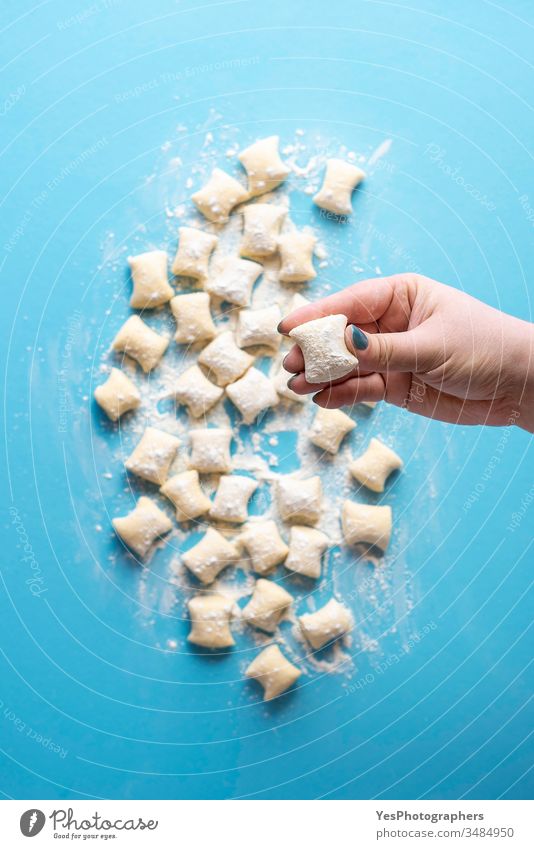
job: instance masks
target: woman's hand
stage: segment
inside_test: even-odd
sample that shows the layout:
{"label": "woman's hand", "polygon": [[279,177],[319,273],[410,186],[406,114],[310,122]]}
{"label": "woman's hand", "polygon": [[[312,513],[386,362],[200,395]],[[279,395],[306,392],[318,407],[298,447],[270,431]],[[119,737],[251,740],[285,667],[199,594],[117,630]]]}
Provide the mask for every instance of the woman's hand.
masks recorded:
{"label": "woman's hand", "polygon": [[295,374],[288,383],[297,394],[316,393],[313,400],[322,407],[334,408],[359,402],[384,400],[425,416],[452,423],[501,425],[514,423],[534,432],[534,326],[490,307],[460,291],[420,275],[401,275],[366,280],[315,303],[299,308],[284,319],[279,326],[280,333],[286,334],[297,325],[330,314],[341,313],[347,316],[346,344],[358,356],[359,366],[355,373],[334,384],[308,384],[303,375],[304,364],[301,350],[295,345],[284,359],[284,367]]}

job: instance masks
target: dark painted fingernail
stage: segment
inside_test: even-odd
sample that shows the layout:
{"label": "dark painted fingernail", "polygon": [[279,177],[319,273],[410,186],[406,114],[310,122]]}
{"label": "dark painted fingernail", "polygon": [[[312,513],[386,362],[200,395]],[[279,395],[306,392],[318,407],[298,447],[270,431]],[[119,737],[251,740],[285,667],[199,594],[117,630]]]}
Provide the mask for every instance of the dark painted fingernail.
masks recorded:
{"label": "dark painted fingernail", "polygon": [[287,382],[287,387],[291,389],[292,388],[292,384],[298,375],[293,375]]}
{"label": "dark painted fingernail", "polygon": [[317,399],[320,393],[321,392],[319,392],[312,396],[312,401],[313,403],[317,403]]}
{"label": "dark painted fingernail", "polygon": [[281,327],[284,321],[284,319],[280,321],[277,326],[277,332],[278,332],[283,335],[285,335],[281,329]]}
{"label": "dark painted fingernail", "polygon": [[369,343],[368,339],[361,329],[353,325],[351,328],[352,339],[354,346],[357,350],[364,350],[368,347]]}

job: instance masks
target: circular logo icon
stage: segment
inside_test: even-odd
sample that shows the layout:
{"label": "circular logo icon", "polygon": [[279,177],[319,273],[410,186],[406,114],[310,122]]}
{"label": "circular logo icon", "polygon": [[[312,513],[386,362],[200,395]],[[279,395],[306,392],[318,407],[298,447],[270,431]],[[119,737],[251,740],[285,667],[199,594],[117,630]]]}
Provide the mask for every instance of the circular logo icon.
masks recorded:
{"label": "circular logo icon", "polygon": [[27,837],[32,837],[40,833],[45,824],[46,818],[44,813],[37,809],[29,809],[23,813],[20,819],[20,829],[23,835]]}

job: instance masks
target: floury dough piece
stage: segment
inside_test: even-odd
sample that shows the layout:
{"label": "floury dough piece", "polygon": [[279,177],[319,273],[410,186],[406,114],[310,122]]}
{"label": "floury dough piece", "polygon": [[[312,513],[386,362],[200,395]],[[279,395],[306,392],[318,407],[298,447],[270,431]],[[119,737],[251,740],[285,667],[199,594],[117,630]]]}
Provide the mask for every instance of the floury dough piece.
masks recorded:
{"label": "floury dough piece", "polygon": [[189,571],[200,581],[204,584],[211,584],[221,571],[228,566],[235,564],[239,556],[236,546],[216,530],[210,527],[200,541],[182,555],[182,561]]}
{"label": "floury dough piece", "polygon": [[174,275],[186,276],[201,282],[207,278],[209,269],[209,259],[218,242],[218,237],[195,228],[181,227],[179,231],[179,246],[172,265],[172,271]]}
{"label": "floury dough piece", "polygon": [[223,475],[220,479],[216,494],[210,512],[210,519],[221,522],[240,524],[248,520],[248,502],[258,486],[258,482],[249,477],[242,475]]}
{"label": "floury dough piece", "polygon": [[228,428],[206,428],[190,430],[191,448],[191,454],[188,465],[202,474],[217,474],[230,472],[232,465],[230,446],[233,432]]}
{"label": "floury dough piece", "polygon": [[325,174],[322,187],[313,199],[316,205],[336,215],[347,216],[352,213],[352,204],[351,197],[353,191],[365,177],[364,171],[352,164],[336,158],[327,161]]}
{"label": "floury dough piece", "polygon": [[193,344],[199,342],[207,342],[215,336],[217,331],[210,312],[210,299],[208,294],[204,292],[197,292],[193,293],[178,295],[172,298],[170,305],[177,327],[174,339],[179,344]]}
{"label": "floury dough piece", "polygon": [[238,181],[220,169],[215,168],[207,184],[198,191],[193,194],[191,198],[198,209],[207,219],[215,223],[222,224],[227,222],[233,208],[247,200],[249,196],[248,193]]}
{"label": "floury dough piece", "polygon": [[169,469],[175,457],[177,450],[180,445],[180,440],[167,432],[151,427],[147,427],[141,439],[132,453],[125,461],[126,470],[148,481],[162,486],[168,475]]}
{"label": "floury dough piece", "polygon": [[309,433],[310,441],[319,448],[331,454],[337,454],[344,437],[356,427],[356,423],[346,414],[342,410],[318,408]]}
{"label": "floury dough piece", "polygon": [[140,394],[134,383],[119,369],[112,368],[108,379],[101,385],[96,388],[94,392],[94,397],[96,401],[106,414],[111,421],[116,421],[124,414],[139,407],[141,400]]}
{"label": "floury dough piece", "polygon": [[227,395],[240,412],[245,424],[252,424],[260,414],[279,403],[278,395],[270,379],[255,367],[251,367],[242,378],[226,387]]}
{"label": "floury dough piece", "polygon": [[176,509],[176,519],[180,522],[190,521],[208,512],[211,507],[211,501],[201,489],[198,471],[190,470],[175,475],[168,479],[159,491],[172,502]]}
{"label": "floury dough piece", "polygon": [[317,650],[342,637],[353,628],[353,620],[349,609],[332,597],[328,603],[314,613],[305,614],[299,617],[299,622],[303,635],[312,647]]}
{"label": "floury dough piece", "polygon": [[249,304],[254,283],[263,271],[263,266],[250,260],[230,256],[223,259],[214,267],[206,284],[206,290],[212,295],[222,300],[243,308]]}
{"label": "floury dough piece", "polygon": [[316,241],[316,237],[309,231],[295,231],[283,234],[279,239],[278,245],[280,254],[281,262],[279,274],[279,280],[284,283],[296,284],[306,282],[316,277],[316,272],[313,266],[313,257]]}
{"label": "floury dough piece", "polygon": [[349,500],[345,500],[342,506],[342,514],[341,519],[343,536],[347,545],[352,546],[362,542],[375,546],[383,551],[387,549],[390,541],[392,529],[392,514],[391,507],[384,505],[371,505],[353,502]]}
{"label": "floury dough piece", "polygon": [[270,520],[249,521],[240,537],[240,541],[249,555],[253,571],[261,575],[269,574],[276,566],[283,562],[289,549],[281,537],[275,522]]}
{"label": "floury dough piece", "polygon": [[265,347],[274,352],[279,348],[282,338],[277,329],[282,317],[278,305],[274,305],[262,308],[242,310],[239,315],[236,336],[237,343],[242,348],[257,346]]}
{"label": "floury dough piece", "polygon": [[225,331],[215,338],[200,354],[198,362],[208,370],[209,377],[215,381],[218,386],[225,386],[236,381],[244,374],[254,361],[254,357],[242,350],[235,342],[233,332]]}
{"label": "floury dough piece", "polygon": [[172,393],[177,403],[185,405],[194,419],[206,414],[222,397],[224,390],[208,380],[197,365],[193,365],[179,376]]}
{"label": "floury dough piece", "polygon": [[172,523],[166,514],[157,506],[153,500],[141,495],[135,507],[127,516],[114,518],[112,524],[115,531],[128,548],[142,559],[146,558],[150,550],[157,540],[172,530]]}
{"label": "floury dough piece", "polygon": [[175,293],[168,282],[167,267],[167,255],[165,251],[156,250],[128,257],[133,283],[133,289],[130,301],[130,306],[135,309],[151,309],[161,306],[169,301]]}
{"label": "floury dough piece", "polygon": [[287,475],[279,478],[277,482],[276,494],[278,509],[281,517],[284,521],[298,524],[313,525],[317,523],[321,515],[322,503],[322,486],[320,477],[316,476],[306,479],[302,479]]}
{"label": "floury dough piece", "polygon": [[245,149],[239,154],[238,159],[246,170],[248,179],[248,190],[251,197],[260,195],[273,190],[285,180],[291,171],[280,158],[278,149],[279,145],[279,136],[271,136],[264,139],[259,140]]}
{"label": "floury dough piece", "polygon": [[272,204],[257,203],[248,205],[243,208],[244,229],[240,249],[240,254],[245,257],[258,258],[264,258],[272,255],[277,252],[280,229],[287,214],[286,208]]}
{"label": "floury dough piece", "polygon": [[285,568],[294,573],[318,580],[321,574],[321,566],[322,556],[329,544],[329,540],[327,536],[317,529],[304,526],[294,525],[290,531],[289,552],[285,564]]}
{"label": "floury dough piece", "polygon": [[169,339],[152,330],[139,316],[133,314],[120,329],[114,339],[112,345],[113,350],[123,353],[137,361],[145,373],[149,372],[156,367],[167,348],[169,343]]}
{"label": "floury dough piece", "polygon": [[301,674],[300,670],[287,660],[277,645],[270,645],[257,656],[248,667],[245,673],[247,677],[255,679],[264,688],[264,700],[268,701],[280,695],[288,689],[297,681]]}
{"label": "floury dough piece", "polygon": [[300,346],[305,362],[305,376],[307,383],[316,384],[332,382],[344,377],[354,371],[358,364],[358,360],[348,349],[345,342],[345,331],[347,324],[347,316],[336,314],[309,321],[294,328],[288,334]]}
{"label": "floury dough piece", "polygon": [[216,649],[232,647],[235,643],[231,631],[230,625],[233,608],[233,601],[220,594],[203,594],[193,597],[188,603],[191,625],[191,630],[187,638],[189,642],[202,647]]}
{"label": "floury dough piece", "polygon": [[372,438],[366,451],[359,457],[353,460],[349,466],[349,471],[357,481],[375,492],[383,492],[389,475],[394,471],[402,468],[403,463],[400,457],[391,449],[376,438]]}
{"label": "floury dough piece", "polygon": [[280,621],[286,614],[293,601],[293,596],[272,580],[257,579],[251,600],[242,610],[242,618],[249,625],[272,634],[276,629]]}

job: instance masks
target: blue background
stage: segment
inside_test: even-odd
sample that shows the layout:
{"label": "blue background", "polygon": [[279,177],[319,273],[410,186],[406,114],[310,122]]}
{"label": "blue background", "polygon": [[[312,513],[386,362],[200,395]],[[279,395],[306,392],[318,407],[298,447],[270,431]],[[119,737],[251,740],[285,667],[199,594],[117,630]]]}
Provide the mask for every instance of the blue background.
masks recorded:
{"label": "blue background", "polygon": [[[403,417],[396,444],[409,463],[390,493],[404,536],[395,549],[413,594],[413,608],[395,630],[395,590],[388,592],[388,630],[374,655],[354,646],[357,671],[351,681],[318,674],[273,706],[262,705],[254,688],[239,681],[243,660],[253,650],[243,642],[223,664],[181,650],[187,627],[179,611],[161,609],[167,554],[159,551],[145,577],[118,553],[105,516],[121,504],[123,482],[106,433],[88,399],[100,356],[127,313],[124,257],[116,247],[139,245],[138,222],[146,223],[146,239],[174,246],[164,205],[188,201],[182,181],[201,151],[207,129],[223,139],[222,125],[231,124],[241,145],[272,132],[291,142],[298,127],[367,155],[387,138],[394,142],[358,197],[357,220],[345,238],[323,221],[325,241],[337,245],[329,276],[338,287],[370,274],[417,269],[529,320],[534,198],[531,149],[533,134],[532,4],[417,0],[410,2],[176,2],[6,2],[2,3],[1,205],[2,349],[5,383],[2,528],[0,789],[6,797],[257,798],[525,798],[532,794],[531,698],[532,524],[534,514],[531,437],[513,429],[468,429]],[[361,416],[362,435],[399,419],[397,410]],[[298,210],[299,223],[318,223],[308,197]],[[369,628],[378,635],[381,623],[371,611]],[[182,157],[183,171],[169,167],[172,156]],[[367,563],[353,566],[365,581]],[[178,640],[178,651],[166,650],[169,638]],[[145,609],[137,591],[143,580]],[[394,575],[395,557],[384,567]]]}

